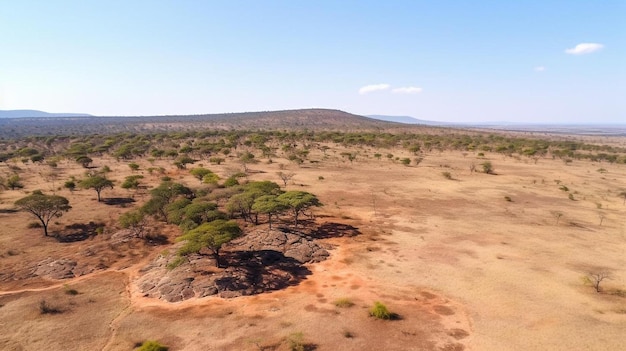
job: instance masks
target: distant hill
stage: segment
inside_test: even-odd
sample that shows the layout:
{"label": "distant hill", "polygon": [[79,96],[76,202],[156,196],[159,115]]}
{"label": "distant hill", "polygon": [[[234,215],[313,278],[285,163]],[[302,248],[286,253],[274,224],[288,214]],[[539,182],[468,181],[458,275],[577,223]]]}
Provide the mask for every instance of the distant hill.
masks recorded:
{"label": "distant hill", "polygon": [[36,110],[0,110],[0,118],[29,118],[52,117],[85,117],[92,116],[88,114],[70,113],[50,113],[42,111]]}
{"label": "distant hill", "polygon": [[452,125],[452,123],[435,121],[425,120],[418,119],[410,116],[401,116],[379,115],[367,115],[366,117],[384,121],[407,124],[417,124],[433,126],[443,126]]}
{"label": "distant hill", "polygon": [[0,137],[8,137],[12,138],[31,135],[66,135],[128,133],[154,133],[177,130],[182,131],[195,131],[203,129],[238,130],[334,130],[346,132],[357,131],[375,131],[407,128],[407,125],[383,121],[332,109],[301,109],[297,110],[252,112],[217,114],[193,115],[153,116],[136,116],[132,117],[116,116],[105,117],[77,115],[64,115],[60,117],[42,117],[0,118]]}

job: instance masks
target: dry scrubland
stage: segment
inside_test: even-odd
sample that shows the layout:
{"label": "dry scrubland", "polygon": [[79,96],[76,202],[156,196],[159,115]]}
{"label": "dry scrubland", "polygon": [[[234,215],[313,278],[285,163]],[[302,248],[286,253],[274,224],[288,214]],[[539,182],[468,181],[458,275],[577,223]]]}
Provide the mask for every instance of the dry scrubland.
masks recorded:
{"label": "dry scrubland", "polygon": [[[85,169],[73,161],[61,161],[53,178],[47,165],[16,162],[25,188],[0,192],[0,350],[130,350],[142,340],[156,340],[174,350],[615,350],[624,348],[626,324],[626,206],[618,194],[626,185],[626,165],[574,160],[568,164],[558,159],[513,157],[487,152],[480,158],[476,152],[439,151],[422,152],[423,162],[407,166],[384,156],[416,158],[406,150],[330,145],[327,151],[313,150],[301,166],[279,157],[249,165],[248,180],[270,180],[282,183],[276,172],[294,172],[286,190],[303,190],[316,194],[324,206],[315,210],[317,226],[331,221],[356,227],[361,234],[322,239],[334,247],[324,262],[306,264],[311,273],[298,284],[273,292],[227,299],[210,297],[173,303],[143,296],[136,284],[142,268],[174,245],[174,238],[180,234],[178,227],[155,223],[154,231],[167,237],[170,243],[154,243],[142,239],[114,242],[118,216],[149,199],[145,191],[137,193],[118,187],[126,175],[144,174],[143,184],[155,187],[163,175],[149,175],[148,167],[162,167],[173,180],[195,187],[201,184],[185,170],[177,169],[169,159],[133,159],[141,168],[132,174],[127,162],[106,156],[94,158],[93,167],[109,166],[117,187],[103,190],[103,198],[135,198],[137,202],[125,205],[97,203],[95,190],[69,191],[61,186],[72,175],[82,179]],[[104,233],[80,241],[64,243],[43,236],[41,228],[26,228],[35,218],[23,212],[14,212],[14,201],[37,189],[67,197],[74,209],[50,223],[53,234],[65,231],[64,227],[76,223],[104,223]],[[76,278],[54,279],[31,274],[36,266],[64,258],[77,260]],[[224,179],[242,168],[233,155],[217,166],[202,158],[192,168],[201,163]],[[368,309],[378,300],[400,316],[397,320],[378,320],[368,315]],[[586,277],[596,272],[608,272],[611,278],[601,283],[602,293],[597,293]],[[496,174],[469,172],[472,162],[479,172],[484,161],[490,161]],[[41,300],[62,313],[41,314]],[[5,177],[11,174],[9,163],[0,163],[0,171]],[[352,163],[341,152],[358,152]],[[340,299],[352,306],[335,306]]]}

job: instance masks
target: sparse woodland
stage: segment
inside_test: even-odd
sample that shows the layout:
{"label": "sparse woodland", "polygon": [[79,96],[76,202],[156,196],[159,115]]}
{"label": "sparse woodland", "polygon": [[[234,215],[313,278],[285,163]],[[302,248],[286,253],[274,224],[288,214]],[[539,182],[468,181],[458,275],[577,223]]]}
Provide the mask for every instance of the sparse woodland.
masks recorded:
{"label": "sparse woodland", "polygon": [[[450,330],[455,313],[460,316],[461,306],[431,292],[402,287],[386,302],[395,313],[387,311],[384,288],[402,281],[393,277],[401,271],[411,286],[436,285],[439,291],[453,291],[453,285],[428,276],[427,265],[433,261],[440,273],[453,275],[458,265],[469,264],[479,273],[505,263],[526,279],[530,271],[539,271],[537,279],[554,289],[549,292],[597,302],[603,318],[609,314],[623,326],[626,305],[626,276],[619,265],[623,260],[615,243],[623,242],[626,147],[622,139],[583,138],[415,127],[408,129],[373,122],[365,128],[341,132],[336,124],[298,128],[298,119],[289,120],[285,129],[244,128],[247,118],[234,118],[230,128],[216,117],[222,128],[192,128],[171,118],[151,129],[135,120],[94,133],[94,123],[71,124],[66,134],[42,135],[34,123],[24,130],[35,132],[27,137],[19,130],[5,130],[0,143],[0,215],[6,227],[0,230],[0,308],[15,316],[20,307],[17,295],[32,290],[33,297],[21,299],[42,310],[38,318],[62,318],[72,308],[87,313],[89,305],[106,301],[108,323],[133,323],[119,311],[136,298],[177,302],[210,296],[235,297],[291,289],[303,295],[310,290],[315,301],[301,307],[294,303],[261,305],[268,310],[286,309],[294,316],[303,308],[308,312],[334,308],[348,320],[334,338],[382,344],[368,339],[367,328],[399,329],[399,342],[409,346],[420,332],[409,326],[427,322],[409,309],[441,318],[434,327],[443,337],[432,342],[445,349],[464,349],[472,317]],[[276,321],[261,311],[246,310],[245,314],[262,314],[282,332],[269,336],[250,322],[251,337],[232,336],[241,350],[326,347],[323,338],[286,314]],[[124,349],[149,338],[180,350],[189,345],[171,335],[155,335],[148,321],[141,334],[112,332],[92,320],[94,342],[84,340],[83,349]],[[580,248],[591,234],[607,242],[608,255],[593,262],[552,255],[557,238],[572,239],[573,253],[588,252],[594,257],[602,257],[590,240],[587,249]],[[119,296],[89,295],[89,275],[109,277]],[[550,276],[521,255],[548,255],[557,262]],[[235,306],[228,302],[211,310],[229,321]],[[328,291],[341,279],[352,279],[338,297]],[[518,282],[497,276],[492,286],[518,286]],[[66,280],[77,286],[74,295],[60,290]],[[403,267],[413,261],[422,263],[409,274]],[[8,340],[0,340],[0,348],[17,347]],[[349,302],[335,305],[322,295]],[[520,272],[519,264],[529,264],[533,269]],[[359,293],[356,306],[348,296]],[[114,302],[129,291],[124,303]],[[533,245],[548,245],[535,253]],[[135,301],[131,311],[142,312]],[[367,284],[369,293],[357,289]],[[498,247],[487,254],[484,247]],[[481,262],[467,263],[479,256]]]}

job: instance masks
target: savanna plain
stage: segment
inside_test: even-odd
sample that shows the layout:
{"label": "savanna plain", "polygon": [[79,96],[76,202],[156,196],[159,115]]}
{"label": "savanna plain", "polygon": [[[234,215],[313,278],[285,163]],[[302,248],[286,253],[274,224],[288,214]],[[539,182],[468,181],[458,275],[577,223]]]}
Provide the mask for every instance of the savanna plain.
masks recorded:
{"label": "savanna plain", "polygon": [[[132,350],[147,346],[149,340],[173,350],[623,350],[626,326],[626,139],[621,137],[549,135],[414,128],[408,131],[375,132],[289,131],[231,131],[136,133],[2,139],[0,173],[4,186],[0,194],[0,342],[1,350]],[[187,253],[180,249],[194,240],[184,237],[212,217],[235,224],[241,232],[218,248],[221,264],[206,246]],[[284,204],[269,212],[258,207],[246,207],[233,199],[262,182],[270,188],[266,200],[288,193],[308,194],[320,201],[307,203],[300,212]],[[38,219],[15,202],[39,192],[65,197],[73,208],[50,220],[46,237]],[[146,205],[155,198],[155,189],[168,190],[181,186],[179,208],[204,201],[203,218],[185,222],[173,204],[160,213]],[[112,181],[99,194],[84,181],[95,176]],[[377,301],[390,312],[378,319],[373,310]]]}

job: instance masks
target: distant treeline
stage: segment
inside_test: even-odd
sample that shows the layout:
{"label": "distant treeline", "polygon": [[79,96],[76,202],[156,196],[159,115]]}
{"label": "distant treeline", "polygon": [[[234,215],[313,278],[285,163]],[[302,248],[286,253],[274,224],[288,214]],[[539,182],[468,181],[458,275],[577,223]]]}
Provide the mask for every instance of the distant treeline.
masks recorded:
{"label": "distant treeline", "polygon": [[443,130],[438,133],[430,129],[423,133],[359,132],[296,130],[253,131],[211,129],[213,130],[142,133],[96,134],[77,136],[34,136],[11,140],[0,140],[0,161],[4,162],[11,159],[20,159],[24,161],[41,162],[69,158],[77,159],[83,156],[96,156],[109,155],[118,159],[129,160],[142,157],[155,158],[218,158],[232,153],[251,152],[259,158],[285,157],[292,161],[303,163],[313,148],[327,153],[329,143],[355,149],[366,147],[383,150],[399,147],[417,156],[422,153],[450,150],[479,154],[488,152],[511,156],[536,159],[548,157],[566,160],[584,159],[614,163],[626,163],[626,148],[564,140],[551,140],[538,138],[516,137],[493,133],[464,132],[459,130]]}

